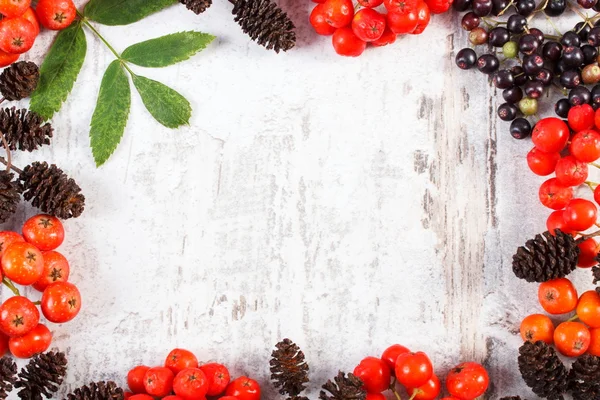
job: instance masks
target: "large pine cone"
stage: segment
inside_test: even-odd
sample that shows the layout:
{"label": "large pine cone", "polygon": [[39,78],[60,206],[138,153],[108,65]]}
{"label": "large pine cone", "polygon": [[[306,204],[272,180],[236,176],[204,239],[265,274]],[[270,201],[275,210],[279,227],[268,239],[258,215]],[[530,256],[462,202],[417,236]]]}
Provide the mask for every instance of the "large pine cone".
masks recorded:
{"label": "large pine cone", "polygon": [[11,173],[4,170],[0,172],[0,223],[4,222],[14,214],[21,199],[18,183],[19,182],[13,181],[14,175]]}
{"label": "large pine cone", "polygon": [[569,387],[573,396],[574,400],[600,400],[600,357],[589,355],[583,355],[576,360],[573,364],[569,376]]}
{"label": "large pine cone", "polygon": [[114,382],[110,381],[108,382],[100,381],[98,382],[93,382],[88,385],[85,385],[75,390],[70,394],[67,395],[67,400],[124,400],[124,391]]}
{"label": "large pine cone", "polygon": [[270,50],[272,49],[278,53],[280,50],[287,51],[294,47],[296,41],[295,26],[286,13],[270,0],[230,0],[234,5],[232,13],[235,15],[235,21],[241,26],[243,31],[259,44]]}
{"label": "large pine cone", "polygon": [[11,357],[5,356],[0,359],[0,399],[6,399],[9,393],[13,390],[13,386],[17,379],[16,375],[17,373],[17,367],[15,363]]}
{"label": "large pine cone", "polygon": [[81,189],[74,180],[70,178],[59,168],[53,164],[49,166],[46,162],[35,162],[25,167],[19,177],[20,185],[24,198],[45,213],[53,215],[61,219],[67,219],[80,216],[84,209],[85,203],[85,199],[84,195],[80,193]]}
{"label": "large pine cone", "polygon": [[18,393],[19,398],[23,400],[41,400],[44,398],[51,398],[53,393],[57,392],[63,381],[66,371],[67,360],[64,353],[49,352],[37,355],[29,361],[29,362],[18,374],[19,380],[15,383],[15,387],[20,389]]}
{"label": "large pine cone", "polygon": [[558,357],[554,349],[541,340],[534,343],[526,342],[520,347],[518,361],[519,369],[525,382],[532,390],[538,396],[547,398],[551,400],[563,400],[563,394],[568,390],[568,372],[566,367]]}
{"label": "large pine cone", "polygon": [[575,240],[572,235],[564,233],[556,228],[554,236],[547,231],[541,235],[539,234],[526,242],[525,246],[519,247],[516,253],[513,257],[513,271],[518,278],[524,279],[529,282],[543,282],[554,279],[564,277],[569,274],[576,268],[579,253],[579,249]]}
{"label": "large pine cone", "polygon": [[340,370],[334,380],[334,381],[329,380],[321,387],[325,390],[320,391],[319,398],[322,400],[365,400],[367,394],[364,388],[363,382],[351,372],[347,376]]}
{"label": "large pine cone", "polygon": [[179,0],[181,4],[186,5],[187,9],[195,13],[196,14],[200,14],[202,13],[212,5],[212,0]]}
{"label": "large pine cone", "polygon": [[309,367],[305,360],[304,354],[297,345],[287,338],[276,344],[276,349],[272,353],[270,363],[271,378],[274,382],[274,386],[279,389],[279,393],[283,395],[287,394],[292,397],[297,396],[305,389],[305,384],[309,382],[308,375]]}
{"label": "large pine cone", "polygon": [[13,107],[11,108],[0,109],[0,133],[4,134],[6,140],[11,150],[23,150],[31,152],[41,146],[50,144],[50,139],[53,135],[53,129],[50,123],[44,123],[43,118],[36,113],[22,109],[17,109]]}
{"label": "large pine cone", "polygon": [[20,100],[29,96],[36,89],[39,79],[39,67],[33,62],[20,61],[12,64],[0,74],[0,91],[5,99],[12,101]]}

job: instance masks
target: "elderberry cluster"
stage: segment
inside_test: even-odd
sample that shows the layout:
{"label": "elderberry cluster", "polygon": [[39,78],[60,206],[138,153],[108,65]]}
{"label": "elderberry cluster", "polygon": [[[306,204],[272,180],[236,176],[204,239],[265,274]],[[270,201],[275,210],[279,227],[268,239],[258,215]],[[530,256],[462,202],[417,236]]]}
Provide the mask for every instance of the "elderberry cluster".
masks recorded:
{"label": "elderberry cluster", "polygon": [[[600,11],[600,0],[578,0],[579,8],[574,10],[584,19],[564,34],[546,35],[539,29],[529,26],[530,21],[537,13],[545,13],[547,17],[556,17],[564,13],[570,4],[565,0],[542,0],[537,5],[535,0],[456,0],[453,5],[457,11],[467,11],[462,18],[461,25],[469,34],[469,41],[474,47],[487,45],[488,51],[479,55],[473,48],[463,48],[456,55],[456,63],[459,68],[467,70],[475,67],[481,72],[490,76],[495,87],[501,90],[504,101],[497,109],[498,116],[505,121],[511,121],[510,132],[515,139],[522,139],[530,135],[532,127],[527,117],[536,115],[539,107],[538,103],[551,87],[566,96],[556,103],[555,110],[558,116],[565,118],[573,105],[590,104],[596,109],[600,107],[600,80],[599,54],[600,38],[600,14],[584,15],[581,11],[589,10]],[[504,22],[497,19],[503,16],[508,16]],[[584,85],[596,85],[590,89]]]}

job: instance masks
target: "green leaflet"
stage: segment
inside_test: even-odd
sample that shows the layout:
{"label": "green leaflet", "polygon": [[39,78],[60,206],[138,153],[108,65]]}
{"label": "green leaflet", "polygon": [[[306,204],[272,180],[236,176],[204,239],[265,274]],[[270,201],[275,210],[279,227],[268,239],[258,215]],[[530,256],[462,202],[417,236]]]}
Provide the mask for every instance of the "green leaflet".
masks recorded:
{"label": "green leaflet", "polygon": [[191,106],[187,100],[180,94],[176,91],[161,83],[138,75],[132,75],[134,85],[139,93],[145,106],[150,113],[158,122],[167,127],[172,128],[176,128],[182,125],[188,124],[191,116]]}
{"label": "green leaflet", "polygon": [[121,139],[125,129],[130,111],[131,99],[131,93],[129,80],[124,69],[119,60],[115,60],[110,64],[105,73],[101,83],[99,94],[94,113],[91,120],[90,143],[97,166],[101,165],[108,160],[117,147]]}
{"label": "green leaflet", "polygon": [[59,110],[71,91],[85,59],[87,47],[85,35],[80,22],[76,22],[59,33],[42,64],[40,70],[40,78],[38,86],[31,96],[30,109],[41,115],[44,119],[49,119]]}
{"label": "green leaflet", "polygon": [[177,0],[91,0],[86,5],[84,11],[84,15],[89,19],[105,25],[127,25],[138,21],[149,15],[159,11],[177,2]]}
{"label": "green leaflet", "polygon": [[187,31],[167,35],[135,44],[127,48],[122,54],[123,59],[137,65],[145,67],[163,67],[177,63],[188,59],[195,54],[203,49],[216,38],[212,35],[199,32]]}

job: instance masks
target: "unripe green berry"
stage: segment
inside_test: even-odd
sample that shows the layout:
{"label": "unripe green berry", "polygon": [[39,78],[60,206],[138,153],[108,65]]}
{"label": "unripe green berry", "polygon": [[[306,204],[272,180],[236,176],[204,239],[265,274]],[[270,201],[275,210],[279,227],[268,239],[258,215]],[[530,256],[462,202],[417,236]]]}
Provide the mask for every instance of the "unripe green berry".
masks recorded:
{"label": "unripe green berry", "polygon": [[538,110],[538,103],[537,99],[533,99],[529,98],[526,97],[519,101],[518,106],[521,112],[526,116],[530,116],[536,114]]}
{"label": "unripe green berry", "polygon": [[510,41],[506,43],[505,43],[502,48],[503,53],[506,58],[515,58],[518,54],[518,45],[516,42]]}

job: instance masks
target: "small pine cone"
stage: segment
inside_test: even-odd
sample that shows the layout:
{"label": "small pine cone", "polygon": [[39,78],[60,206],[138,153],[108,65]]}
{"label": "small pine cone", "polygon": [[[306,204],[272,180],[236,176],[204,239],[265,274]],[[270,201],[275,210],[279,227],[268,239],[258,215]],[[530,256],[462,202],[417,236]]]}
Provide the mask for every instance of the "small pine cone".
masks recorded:
{"label": "small pine cone", "polygon": [[309,382],[308,375],[309,367],[305,360],[304,354],[297,345],[287,338],[276,344],[276,350],[272,351],[270,363],[271,378],[274,382],[275,388],[279,388],[279,393],[283,395],[288,395],[292,397],[298,396],[305,388],[305,383]]}
{"label": "small pine cone", "polygon": [[286,13],[270,0],[230,0],[234,5],[232,13],[235,15],[235,20],[242,28],[243,32],[250,36],[252,40],[265,47],[269,50],[273,49],[278,54],[280,50],[287,51],[294,47],[296,41],[295,26]]}
{"label": "small pine cone", "polygon": [[100,381],[98,382],[93,382],[88,385],[85,385],[75,390],[71,393],[67,395],[67,400],[124,400],[124,391],[114,382],[110,381],[108,382]]}
{"label": "small pine cone", "polygon": [[500,400],[523,400],[519,397],[521,396],[510,396],[506,397],[500,398]]}
{"label": "small pine cone", "polygon": [[15,383],[15,387],[20,389],[18,393],[19,398],[23,400],[41,400],[44,398],[50,398],[59,388],[63,381],[67,368],[67,361],[64,353],[60,352],[49,352],[36,355],[18,374],[19,380]]}
{"label": "small pine cone", "polygon": [[187,9],[193,12],[198,15],[202,13],[212,5],[212,0],[179,0],[181,4],[186,5]]}
{"label": "small pine cone", "polygon": [[518,363],[520,372],[525,382],[532,390],[538,396],[547,398],[551,400],[564,400],[563,395],[566,391],[568,387],[568,372],[566,367],[558,357],[554,349],[541,340],[534,343],[526,342],[520,347],[519,352]]}
{"label": "small pine cone", "polygon": [[595,265],[592,269],[593,277],[593,284],[596,284],[600,282],[600,267],[596,266]]}
{"label": "small pine cone", "polygon": [[5,99],[12,101],[20,100],[30,96],[30,95],[37,87],[39,79],[39,67],[33,62],[20,61],[12,64],[0,74],[0,91]]}
{"label": "small pine cone", "polygon": [[596,400],[600,399],[600,357],[589,355],[583,355],[576,360],[573,364],[569,376],[569,388],[573,396],[574,400]]}
{"label": "small pine cone", "polygon": [[513,257],[513,271],[516,276],[529,282],[544,282],[553,279],[564,277],[572,272],[576,268],[579,252],[577,244],[572,235],[564,233],[556,228],[554,236],[547,231],[526,242],[525,246],[519,247],[516,253]]}
{"label": "small pine cone", "polygon": [[21,199],[19,187],[17,181],[13,181],[14,176],[15,175],[2,169],[0,172],[0,223],[4,222],[14,214]]}
{"label": "small pine cone", "polygon": [[9,393],[11,392],[16,381],[17,367],[13,359],[7,356],[5,356],[0,359],[0,399],[6,399]]}
{"label": "small pine cone", "polygon": [[37,207],[42,211],[46,213],[51,214],[61,219],[67,219],[80,216],[84,209],[85,201],[84,195],[80,193],[81,189],[74,180],[70,178],[59,168],[53,164],[49,166],[46,162],[35,162],[25,167],[19,177],[21,190],[26,201],[31,201],[33,206]]}
{"label": "small pine cone", "polygon": [[36,113],[25,109],[17,109],[14,107],[10,108],[0,109],[0,131],[4,136],[11,150],[22,150],[31,152],[41,146],[50,144],[50,139],[53,135],[53,129],[50,123],[44,123],[43,118]]}
{"label": "small pine cone", "polygon": [[[334,379],[335,383],[329,380],[321,387],[325,390],[320,391],[319,398],[322,400],[365,400],[367,394],[363,387],[363,382],[357,377],[350,372],[347,376],[340,370]],[[329,396],[326,392],[330,392]]]}

